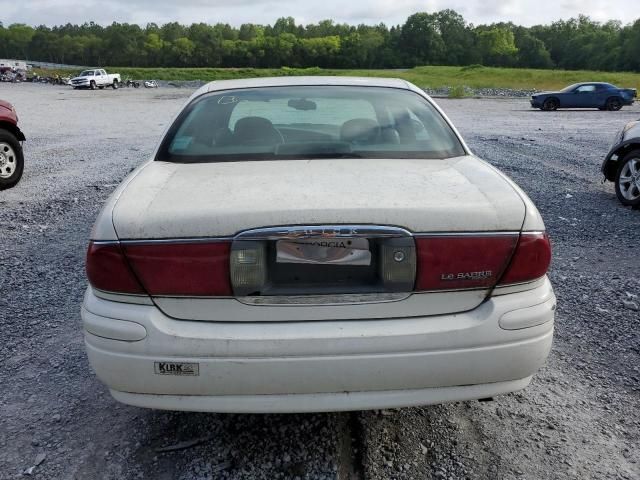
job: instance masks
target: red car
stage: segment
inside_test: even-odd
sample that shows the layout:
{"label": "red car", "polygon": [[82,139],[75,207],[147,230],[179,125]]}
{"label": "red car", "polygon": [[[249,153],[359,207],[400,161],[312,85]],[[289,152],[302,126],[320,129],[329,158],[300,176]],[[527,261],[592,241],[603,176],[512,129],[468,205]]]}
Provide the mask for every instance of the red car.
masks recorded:
{"label": "red car", "polygon": [[21,179],[24,166],[24,157],[21,142],[25,140],[25,136],[18,127],[18,117],[14,107],[10,103],[0,100],[0,190],[12,187]]}

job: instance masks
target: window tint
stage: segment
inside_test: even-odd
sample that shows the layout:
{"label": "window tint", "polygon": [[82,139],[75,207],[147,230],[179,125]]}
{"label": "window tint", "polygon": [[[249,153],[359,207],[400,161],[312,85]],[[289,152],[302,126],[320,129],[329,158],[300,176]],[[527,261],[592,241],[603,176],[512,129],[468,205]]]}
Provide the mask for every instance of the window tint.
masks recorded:
{"label": "window tint", "polygon": [[578,86],[577,91],[579,93],[593,93],[596,89],[595,85],[584,85],[579,87]]}
{"label": "window tint", "polygon": [[459,140],[441,116],[429,102],[416,93],[400,89],[375,87],[321,86],[301,87],[265,87],[211,93],[198,98],[189,105],[170,129],[159,151],[158,160],[180,162],[266,159],[346,157],[379,158],[446,158],[466,154]]}
{"label": "window tint", "polygon": [[255,116],[266,118],[274,124],[310,124],[341,125],[345,122],[354,118],[364,118],[376,121],[376,114],[372,104],[366,100],[356,99],[342,99],[322,98],[314,99],[317,108],[310,110],[292,108],[289,104],[289,98],[279,98],[264,102],[258,102],[247,100],[240,100],[233,110],[229,122],[229,128],[234,129],[238,119]]}

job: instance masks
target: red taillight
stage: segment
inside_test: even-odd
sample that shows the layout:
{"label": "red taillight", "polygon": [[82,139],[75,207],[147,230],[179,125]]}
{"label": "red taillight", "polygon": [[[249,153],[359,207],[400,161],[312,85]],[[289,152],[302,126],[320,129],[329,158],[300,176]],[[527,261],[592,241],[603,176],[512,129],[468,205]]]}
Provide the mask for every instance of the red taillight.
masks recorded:
{"label": "red taillight", "polygon": [[417,268],[416,291],[443,290],[477,288],[490,288],[494,286],[504,271],[511,257],[518,240],[518,235],[459,235],[426,237],[416,239],[417,253]]}
{"label": "red taillight", "polygon": [[123,248],[135,274],[150,295],[205,296],[228,296],[232,295],[230,283],[229,264],[230,243],[224,242],[212,243],[182,243],[124,244]]}
{"label": "red taillight", "polygon": [[128,264],[121,246],[117,243],[100,244],[91,242],[87,251],[86,264],[86,268],[87,276],[91,285],[96,288],[104,291],[131,294],[145,294],[144,290],[131,270]]}
{"label": "red taillight", "polygon": [[417,238],[416,242],[418,258],[416,284],[415,290],[420,291],[464,289],[477,288],[493,288],[496,284],[504,285],[528,282],[540,278],[547,272],[551,258],[551,250],[548,236],[544,233],[523,233],[519,235],[485,235],[441,236]]}
{"label": "red taillight", "polygon": [[500,280],[499,284],[503,285],[527,282],[537,279],[545,275],[550,265],[551,259],[551,246],[547,233],[523,233],[520,237],[516,251],[506,271]]}
{"label": "red taillight", "polygon": [[[130,294],[148,294],[154,296],[189,296],[216,297],[233,295],[230,267],[231,263],[231,242],[152,242],[146,243],[91,243],[87,255],[87,275],[92,286],[102,291]],[[517,234],[429,236],[416,238],[416,270],[415,291],[474,289],[489,289],[495,286],[522,283],[538,279],[547,272],[551,258],[550,241],[545,233],[525,233]],[[234,277],[237,283],[243,279],[237,271]],[[246,256],[245,248],[235,250]],[[238,261],[244,267],[249,263]],[[251,291],[256,288],[252,283]]]}
{"label": "red taillight", "polygon": [[91,285],[98,289],[115,293],[188,296],[231,296],[229,261],[230,244],[226,242],[198,243],[100,244],[91,243],[87,256],[87,273]]}

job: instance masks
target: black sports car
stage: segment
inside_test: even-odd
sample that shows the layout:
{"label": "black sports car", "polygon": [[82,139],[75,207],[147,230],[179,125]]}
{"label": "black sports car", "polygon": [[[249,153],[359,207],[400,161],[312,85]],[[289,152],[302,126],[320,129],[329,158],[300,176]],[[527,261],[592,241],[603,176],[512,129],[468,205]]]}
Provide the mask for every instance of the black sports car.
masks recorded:
{"label": "black sports car", "polygon": [[594,82],[587,83],[577,83],[569,86],[557,92],[543,92],[532,95],[531,104],[532,107],[547,111],[551,111],[561,108],[597,108],[601,110],[606,110],[615,111],[619,110],[625,105],[632,105],[637,94],[637,89],[622,89],[608,83]]}

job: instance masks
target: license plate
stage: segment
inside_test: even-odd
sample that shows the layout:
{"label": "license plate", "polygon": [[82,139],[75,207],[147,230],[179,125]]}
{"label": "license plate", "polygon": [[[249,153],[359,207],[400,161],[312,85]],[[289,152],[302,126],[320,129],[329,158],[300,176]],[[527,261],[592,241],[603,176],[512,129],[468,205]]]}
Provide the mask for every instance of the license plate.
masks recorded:
{"label": "license plate", "polygon": [[365,238],[315,237],[301,239],[281,240],[276,241],[276,263],[350,265],[370,266],[371,262],[371,253],[369,249],[369,240]]}

